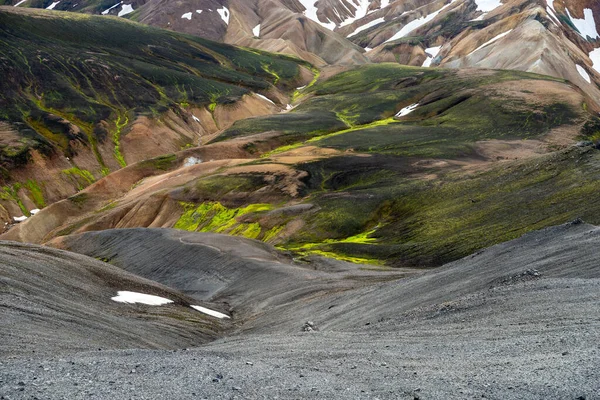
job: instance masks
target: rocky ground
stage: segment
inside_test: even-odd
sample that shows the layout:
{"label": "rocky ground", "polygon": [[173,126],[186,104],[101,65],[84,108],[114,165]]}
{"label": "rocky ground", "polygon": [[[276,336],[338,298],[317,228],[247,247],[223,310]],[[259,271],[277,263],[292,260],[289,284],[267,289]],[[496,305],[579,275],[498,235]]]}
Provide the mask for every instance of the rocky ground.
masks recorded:
{"label": "rocky ground", "polygon": [[0,361],[0,395],[10,399],[41,398],[142,398],[272,399],[323,398],[418,399],[477,398],[504,399],[600,399],[600,348],[597,340],[600,329],[600,271],[595,252],[600,236],[600,229],[583,223],[574,223],[534,232],[514,241],[498,245],[438,269],[408,278],[338,293],[323,294],[271,307],[240,323],[236,332],[202,347],[173,350],[96,350],[53,355],[11,354]]}

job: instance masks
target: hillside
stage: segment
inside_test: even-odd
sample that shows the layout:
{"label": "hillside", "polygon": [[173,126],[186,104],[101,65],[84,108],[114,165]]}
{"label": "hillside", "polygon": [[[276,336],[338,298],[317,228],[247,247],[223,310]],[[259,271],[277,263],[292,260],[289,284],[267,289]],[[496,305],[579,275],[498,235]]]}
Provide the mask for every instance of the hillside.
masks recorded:
{"label": "hillside", "polygon": [[[0,294],[0,333],[3,339],[0,354],[4,361],[9,355],[57,354],[88,350],[137,348],[174,349],[183,346],[196,346],[215,339],[231,328],[231,321],[212,317],[193,309],[190,305],[199,305],[227,312],[225,304],[212,304],[186,296],[165,286],[129,273],[95,259],[72,253],[31,245],[7,242],[2,242],[0,252],[0,280],[2,287]],[[145,304],[127,304],[114,299],[124,290],[153,295],[171,302],[158,307]]]}
{"label": "hillside", "polygon": [[[23,348],[0,364],[0,395],[18,399],[32,397],[59,398],[76,392],[75,397],[132,398],[132,387],[136,397],[154,398],[166,396],[219,398],[268,396],[286,399],[316,396],[339,399],[352,395],[386,399],[475,397],[480,398],[594,398],[598,392],[597,352],[599,263],[594,249],[600,237],[599,228],[578,222],[528,234],[514,241],[495,246],[441,268],[408,278],[351,290],[285,300],[279,305],[272,303],[253,318],[247,319],[236,334],[196,349],[165,352],[136,349],[121,351],[95,349],[88,353],[42,354],[32,354]],[[139,253],[130,247],[121,246],[119,240],[135,237],[140,247],[156,243],[156,232],[143,230],[90,233],[71,238],[70,245],[83,246],[90,252],[112,253],[123,266],[139,264]],[[222,257],[232,256],[236,249],[215,235],[189,234],[191,252],[206,252],[210,246],[223,251]],[[182,244],[167,232],[153,264],[150,256],[144,271],[168,270],[163,257],[168,248],[176,252]],[[275,250],[246,241],[243,251],[250,251],[248,262],[255,263],[257,257],[273,258]],[[55,260],[69,258],[106,269],[110,267],[69,253],[45,249]],[[76,337],[84,327],[74,326],[62,336],[52,336],[45,344],[47,350],[61,339]],[[21,246],[18,263],[27,264],[28,252],[40,253],[35,246]],[[8,341],[23,339],[28,329],[16,329]],[[237,294],[254,293],[252,281]],[[138,308],[142,310],[166,310],[169,305]],[[246,307],[252,309],[257,303],[247,296]],[[222,269],[218,263],[211,272],[218,274]],[[44,257],[40,261],[44,269],[48,260]],[[201,267],[210,272],[210,262]],[[5,250],[1,262],[8,262]],[[289,291],[297,287],[290,281]],[[0,324],[1,331],[10,325]]]}
{"label": "hillside", "polygon": [[29,216],[29,212],[71,195],[113,171],[136,162],[203,143],[215,133],[241,118],[278,112],[288,103],[287,95],[296,87],[311,80],[313,76],[310,64],[288,57],[241,49],[198,38],[152,28],[115,18],[5,7],[0,9],[0,73],[8,78],[0,81],[0,165],[2,169],[2,204],[11,216]]}
{"label": "hillside", "polygon": [[381,64],[361,67],[322,80],[296,93],[297,107],[285,113],[238,121],[208,144],[157,159],[134,164],[103,179],[72,198],[51,205],[2,236],[6,239],[42,243],[61,235],[115,228],[162,227],[236,235],[265,241],[294,252],[298,258],[322,255],[348,261],[392,266],[434,267],[467,255],[479,249],[520,236],[528,231],[569,221],[580,216],[596,223],[598,209],[586,199],[597,191],[598,151],[594,145],[600,121],[585,95],[565,81],[528,73],[504,71],[460,71]]}
{"label": "hillside", "polygon": [[573,81],[600,106],[600,49],[600,6],[593,0],[425,0],[420,1],[338,0],[299,1],[295,0],[196,0],[192,2],[167,2],[162,0],[101,2],[96,0],[70,1],[6,0],[20,7],[49,7],[69,11],[117,15],[155,26],[239,45],[295,55],[319,66],[327,64],[348,65],[371,62],[393,62],[415,66],[439,66],[447,68],[485,68],[518,70],[549,75]]}

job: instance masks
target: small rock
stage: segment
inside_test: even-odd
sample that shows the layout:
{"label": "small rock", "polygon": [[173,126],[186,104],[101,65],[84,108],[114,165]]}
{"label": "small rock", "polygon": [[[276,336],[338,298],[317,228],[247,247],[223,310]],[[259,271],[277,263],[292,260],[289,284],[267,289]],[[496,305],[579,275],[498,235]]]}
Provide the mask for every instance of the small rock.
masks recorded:
{"label": "small rock", "polygon": [[246,365],[248,365],[252,366],[253,364],[253,362],[248,362],[250,361],[246,362]]}
{"label": "small rock", "polygon": [[310,321],[306,321],[303,326],[303,331],[306,332],[311,332],[317,330],[315,325],[314,322]]}
{"label": "small rock", "polygon": [[231,388],[235,391],[239,391],[242,389],[239,387],[234,386]]}

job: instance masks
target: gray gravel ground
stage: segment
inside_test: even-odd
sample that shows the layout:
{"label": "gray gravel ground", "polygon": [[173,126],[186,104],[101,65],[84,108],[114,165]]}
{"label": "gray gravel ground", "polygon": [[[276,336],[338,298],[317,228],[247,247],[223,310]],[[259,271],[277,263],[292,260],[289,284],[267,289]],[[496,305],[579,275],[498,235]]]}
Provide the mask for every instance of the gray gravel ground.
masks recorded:
{"label": "gray gravel ground", "polygon": [[[0,396],[13,399],[163,399],[305,399],[600,399],[600,256],[596,253],[600,242],[600,229],[586,224],[569,224],[533,233],[511,242],[497,246],[425,274],[375,286],[299,300],[263,311],[244,323],[236,333],[198,348],[183,350],[121,350],[82,352],[59,356],[14,356],[0,360]],[[302,332],[309,318],[316,331]]]}

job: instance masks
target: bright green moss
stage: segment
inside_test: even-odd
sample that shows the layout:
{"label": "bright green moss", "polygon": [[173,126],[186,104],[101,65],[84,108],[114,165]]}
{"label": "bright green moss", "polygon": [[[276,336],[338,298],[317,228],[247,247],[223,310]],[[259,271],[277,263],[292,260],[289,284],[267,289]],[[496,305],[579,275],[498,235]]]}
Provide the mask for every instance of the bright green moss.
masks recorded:
{"label": "bright green moss", "polygon": [[10,201],[14,201],[18,205],[24,216],[30,217],[30,213],[23,203],[18,193],[24,185],[18,182],[11,185],[3,186],[0,190],[0,199]]}
{"label": "bright green moss", "polygon": [[42,189],[36,181],[31,179],[29,179],[22,185],[29,191],[30,197],[36,206],[40,209],[44,208],[46,205]]}
{"label": "bright green moss", "polygon": [[73,168],[62,170],[61,172],[72,180],[78,190],[82,190],[86,187],[94,183],[95,179],[91,172],[84,169],[80,169],[76,167],[71,167]]}
{"label": "bright green moss", "polygon": [[251,204],[245,207],[239,208],[229,208],[224,206],[218,202],[206,202],[197,206],[193,204],[187,203],[182,204],[185,210],[181,217],[174,226],[174,228],[190,231],[212,232],[219,233],[226,233],[256,239],[261,233],[261,226],[257,223],[242,223],[238,221],[239,217],[249,214],[267,211],[272,209],[271,204]]}

